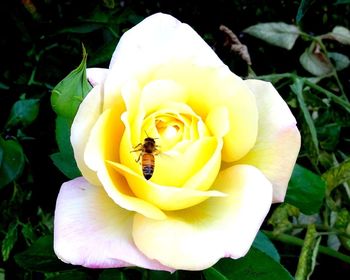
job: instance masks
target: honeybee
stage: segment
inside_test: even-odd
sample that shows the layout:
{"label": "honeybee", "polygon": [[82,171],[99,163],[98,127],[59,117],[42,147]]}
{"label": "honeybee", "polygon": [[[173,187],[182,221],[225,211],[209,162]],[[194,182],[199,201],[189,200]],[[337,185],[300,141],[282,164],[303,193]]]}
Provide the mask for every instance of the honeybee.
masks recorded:
{"label": "honeybee", "polygon": [[137,160],[138,163],[141,160],[142,171],[144,176],[148,181],[152,176],[154,171],[155,165],[155,159],[154,155],[158,154],[159,152],[157,149],[158,146],[156,145],[155,138],[154,138],[149,137],[145,138],[143,143],[140,143],[133,148],[136,149],[130,152],[141,152]]}

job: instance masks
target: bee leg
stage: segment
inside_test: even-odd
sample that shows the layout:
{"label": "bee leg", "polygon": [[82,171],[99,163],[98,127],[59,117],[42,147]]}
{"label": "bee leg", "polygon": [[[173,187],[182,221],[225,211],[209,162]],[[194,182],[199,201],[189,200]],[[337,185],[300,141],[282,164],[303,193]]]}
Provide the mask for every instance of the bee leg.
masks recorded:
{"label": "bee leg", "polygon": [[139,162],[140,161],[142,154],[143,153],[140,153],[138,159],[134,161]]}
{"label": "bee leg", "polygon": [[143,150],[142,149],[142,143],[140,143],[132,148],[134,148],[135,149],[130,152],[135,152]]}
{"label": "bee leg", "polygon": [[133,152],[141,152],[139,155],[138,159],[136,160],[135,161],[135,162],[139,162],[142,154],[143,146],[142,148],[142,143],[140,143],[132,148],[134,148],[134,150],[130,151],[130,153]]}

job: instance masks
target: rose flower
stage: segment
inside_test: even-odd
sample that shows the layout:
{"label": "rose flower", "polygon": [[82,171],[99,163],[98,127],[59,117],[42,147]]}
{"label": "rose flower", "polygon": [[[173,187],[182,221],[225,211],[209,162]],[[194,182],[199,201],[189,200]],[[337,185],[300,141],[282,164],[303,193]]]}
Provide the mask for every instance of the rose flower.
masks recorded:
{"label": "rose flower", "polygon": [[71,141],[76,161],[83,176],[63,184],[57,199],[54,223],[54,248],[57,255],[64,262],[92,268],[105,268],[135,266],[158,270],[201,270],[210,267],[223,257],[240,258],[246,254],[269,210],[272,202],[282,202],[300,147],[300,136],[295,119],[287,105],[270,83],[257,80],[243,80],[234,74],[230,70],[192,28],[168,15],[158,13],[147,18],[123,35],[113,55],[109,69],[87,69],[87,76],[93,88],[81,103],[71,128]]}

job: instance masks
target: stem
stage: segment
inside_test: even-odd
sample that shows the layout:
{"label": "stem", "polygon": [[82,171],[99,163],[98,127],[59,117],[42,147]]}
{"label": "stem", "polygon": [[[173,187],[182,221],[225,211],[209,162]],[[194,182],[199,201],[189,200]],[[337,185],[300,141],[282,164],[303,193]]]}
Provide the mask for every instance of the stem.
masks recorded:
{"label": "stem", "polygon": [[110,32],[114,37],[118,39],[120,37],[111,27],[107,27]]}
{"label": "stem", "polygon": [[308,279],[312,272],[314,268],[313,259],[314,259],[315,249],[317,254],[318,245],[320,240],[320,238],[317,243],[317,234],[315,224],[309,224],[307,230],[305,238],[303,244],[302,249],[300,254],[296,272],[295,277],[296,280],[301,280]]}
{"label": "stem", "polygon": [[292,78],[296,77],[296,75],[291,73],[283,73],[281,74],[275,74],[267,75],[257,76],[254,78],[258,79],[270,81],[276,79],[288,78]]}
{"label": "stem", "polygon": [[332,74],[336,80],[339,88],[341,92],[342,96],[344,100],[349,101],[347,97],[342,84],[340,80],[337,72],[335,68],[332,73]]}
{"label": "stem", "polygon": [[315,36],[309,35],[309,34],[302,31],[299,31],[299,33],[302,37],[308,41],[312,41],[315,40]]}
{"label": "stem", "polygon": [[[342,83],[341,83],[335,67],[331,61],[329,60],[330,62],[332,66],[333,70],[331,74],[335,79],[341,92],[341,94],[344,100],[349,101],[345,93]],[[329,57],[327,49],[323,43],[322,40],[323,39],[319,37],[315,37],[315,41],[319,44],[322,50],[323,50],[327,57],[329,59]]]}
{"label": "stem", "polygon": [[[272,231],[267,231],[263,230],[263,231],[270,239],[275,240],[289,244],[298,246],[302,246],[304,242],[304,240],[287,234],[282,234],[274,235]],[[319,252],[329,256],[333,257],[342,261],[346,263],[350,264],[350,256],[336,251],[328,247],[320,245],[318,250]]]}
{"label": "stem", "polygon": [[[343,236],[347,238],[350,238],[350,234],[347,234],[346,230],[332,228],[327,225],[315,225],[315,227],[319,235],[329,235],[334,234]],[[307,229],[309,225],[310,224],[295,224],[297,225],[293,225],[293,229]]]}
{"label": "stem", "polygon": [[306,79],[304,79],[304,83],[314,89],[324,94],[331,99],[336,103],[340,105],[346,110],[350,113],[350,103],[345,100],[342,98],[316,84],[313,83]]}

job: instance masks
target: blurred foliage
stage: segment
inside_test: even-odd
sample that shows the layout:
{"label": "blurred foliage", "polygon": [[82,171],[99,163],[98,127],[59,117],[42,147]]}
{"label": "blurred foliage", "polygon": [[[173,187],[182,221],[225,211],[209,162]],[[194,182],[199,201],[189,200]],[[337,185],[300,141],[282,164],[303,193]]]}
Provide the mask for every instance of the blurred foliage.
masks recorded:
{"label": "blurred foliage", "polygon": [[[322,278],[347,279],[350,272],[350,166],[349,162],[350,146],[349,60],[350,54],[350,0],[325,1],[245,1],[231,0],[205,1],[166,1],[102,0],[98,1],[46,0],[26,0],[18,1],[4,0],[0,10],[1,48],[0,105],[0,213],[1,217],[0,230],[1,251],[0,266],[0,279],[217,279],[231,279],[239,269],[248,279],[266,272],[266,267],[276,272],[280,279],[290,279],[293,274],[297,279],[318,279]],[[262,228],[266,236],[259,233],[253,247],[245,258],[228,263],[224,259],[215,266],[203,272],[189,272],[179,271],[173,274],[136,269],[93,270],[66,265],[58,260],[52,250],[53,215],[56,197],[61,184],[69,178],[75,177],[78,171],[70,168],[71,151],[65,137],[71,121],[71,112],[53,111],[51,105],[51,94],[56,85],[83,62],[82,43],[88,55],[86,67],[107,67],[115,47],[122,33],[149,15],[159,11],[168,13],[189,24],[201,35],[233,72],[243,77],[253,77],[270,81],[274,84],[295,114],[302,137],[302,148],[290,184],[285,203],[273,206]],[[258,279],[275,279],[269,274]],[[64,97],[75,101],[76,96]],[[85,97],[83,90],[79,98]],[[227,271],[227,267],[238,268]]]}

